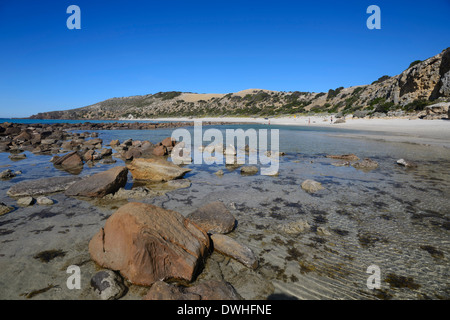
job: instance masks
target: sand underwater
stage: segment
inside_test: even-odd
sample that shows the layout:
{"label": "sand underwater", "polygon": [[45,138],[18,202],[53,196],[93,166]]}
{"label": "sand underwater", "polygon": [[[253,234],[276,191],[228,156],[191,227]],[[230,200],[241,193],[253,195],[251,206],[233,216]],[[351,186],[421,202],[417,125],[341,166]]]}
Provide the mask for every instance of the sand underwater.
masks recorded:
{"label": "sand underwater", "polygon": [[[185,216],[200,206],[213,201],[222,201],[238,221],[236,229],[229,235],[252,249],[259,261],[259,267],[253,271],[232,259],[213,252],[196,281],[207,279],[222,279],[230,283],[244,299],[449,299],[450,209],[450,150],[443,147],[363,138],[364,132],[357,138],[344,135],[345,131],[320,128],[303,129],[298,127],[272,126],[280,129],[280,148],[285,154],[280,160],[279,176],[241,175],[239,168],[222,165],[187,165],[193,170],[183,177],[191,181],[190,187],[161,192],[140,201],[177,211]],[[0,217],[0,299],[99,299],[90,286],[91,277],[101,269],[89,258],[88,245],[91,238],[104,224],[106,219],[128,200],[82,200],[59,193],[49,195],[55,204],[20,207],[6,193],[11,186],[22,180],[71,175],[52,166],[49,155],[35,155],[26,151],[27,159],[12,162],[6,153],[0,153],[0,171],[7,169],[23,172],[12,179],[0,181],[0,201],[16,209]],[[113,139],[149,140],[154,143],[172,134],[172,129],[149,130],[98,131],[106,146]],[[375,170],[359,170],[351,166],[335,166],[336,160],[327,158],[326,154],[351,154],[379,162]],[[68,290],[66,268],[71,265],[80,265],[82,285],[80,290]],[[367,267],[377,265],[381,271],[381,288],[369,290]],[[124,164],[122,159],[113,164],[96,164],[92,167],[85,166],[80,175],[88,175]],[[127,284],[129,290],[121,299],[141,299],[149,288]],[[306,178],[321,182],[324,189],[312,194],[304,191],[300,185]],[[395,163],[400,157],[417,163],[417,168],[406,168]],[[307,222],[310,227],[302,231],[288,228],[298,222]],[[129,174],[127,189],[138,187]],[[221,168],[224,172],[223,177],[213,174]],[[264,126],[255,124],[244,128],[260,128]],[[219,128],[239,128],[243,127],[230,125]]]}

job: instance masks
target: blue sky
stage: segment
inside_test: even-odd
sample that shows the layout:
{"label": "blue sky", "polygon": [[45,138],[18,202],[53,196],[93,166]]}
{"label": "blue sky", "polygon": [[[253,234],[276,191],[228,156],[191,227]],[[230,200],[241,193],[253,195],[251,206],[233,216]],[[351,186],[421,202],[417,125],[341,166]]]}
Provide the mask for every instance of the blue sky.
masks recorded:
{"label": "blue sky", "polygon": [[[222,0],[96,1],[73,0],[69,1],[0,0],[0,117],[24,117],[38,112],[68,109],[89,105],[109,98],[169,91],[183,91],[203,93],[228,93],[250,88],[258,88],[285,91],[327,91],[332,88],[369,84],[384,74],[393,76],[402,72],[414,60],[430,58],[450,46],[450,0],[400,1],[357,0],[353,1],[268,1]],[[66,27],[67,7],[74,4],[81,8],[81,30],[70,30]],[[381,30],[370,30],[366,27],[367,7],[374,4],[381,8]]]}

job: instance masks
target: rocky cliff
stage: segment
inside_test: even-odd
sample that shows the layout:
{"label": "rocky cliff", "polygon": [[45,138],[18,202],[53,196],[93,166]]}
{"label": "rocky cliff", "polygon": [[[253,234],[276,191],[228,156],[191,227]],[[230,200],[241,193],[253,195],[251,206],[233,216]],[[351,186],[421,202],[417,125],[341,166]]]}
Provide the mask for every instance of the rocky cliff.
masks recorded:
{"label": "rocky cliff", "polygon": [[223,94],[203,94],[176,92],[161,92],[154,94],[110,99],[82,108],[60,111],[39,113],[30,117],[37,119],[112,119],[127,118],[131,119],[184,116],[235,116],[239,115],[268,116],[287,114],[312,113],[356,114],[360,116],[371,115],[417,113],[423,111],[429,105],[437,103],[450,101],[450,47],[436,55],[423,61],[415,61],[402,73],[393,77],[383,76],[369,85],[331,89],[327,92],[318,93],[297,91],[293,92],[284,92],[256,89],[249,89],[235,93]]}

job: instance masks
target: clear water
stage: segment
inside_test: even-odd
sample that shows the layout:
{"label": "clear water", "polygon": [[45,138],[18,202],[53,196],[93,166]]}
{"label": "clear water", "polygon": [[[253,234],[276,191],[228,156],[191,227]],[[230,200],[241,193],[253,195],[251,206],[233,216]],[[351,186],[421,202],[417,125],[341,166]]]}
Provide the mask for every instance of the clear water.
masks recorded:
{"label": "clear water", "polygon": [[[238,227],[229,235],[251,248],[259,259],[260,267],[253,272],[234,261],[216,254],[212,255],[199,279],[221,277],[232,284],[244,298],[251,299],[449,299],[450,209],[450,150],[445,148],[350,138],[345,137],[346,130],[280,126],[270,126],[280,130],[280,150],[287,154],[280,158],[280,171],[278,176],[241,176],[239,170],[220,165],[187,165],[194,170],[184,176],[193,182],[190,188],[176,190],[160,196],[143,200],[186,215],[200,206],[211,201],[223,201],[238,220]],[[40,220],[28,218],[41,209],[33,208],[20,208],[9,214],[0,217],[0,283],[5,290],[0,296],[4,298],[19,298],[21,293],[45,287],[50,283],[60,283],[59,292],[53,289],[41,294],[41,298],[89,298],[88,288],[77,295],[64,288],[64,275],[60,271],[71,262],[89,261],[86,244],[118,205],[67,199],[62,195],[55,195],[58,202],[50,209],[54,214]],[[50,156],[37,156],[27,152],[27,159],[16,162],[9,161],[6,153],[0,153],[0,165],[15,170],[21,170],[23,174],[10,180],[1,182],[0,201],[15,206],[15,201],[5,195],[11,185],[21,180],[69,174],[53,167],[49,162]],[[172,129],[158,130],[98,131],[106,144],[113,139],[148,140],[155,143],[172,134]],[[378,169],[366,172],[350,167],[337,167],[324,155],[353,153],[362,159],[367,157],[379,162]],[[66,257],[44,265],[31,257],[42,249],[61,248],[67,252]],[[365,272],[370,265],[377,265],[381,271],[381,289],[369,289],[366,284],[370,274]],[[294,234],[285,233],[280,226],[303,219],[311,226],[310,230]],[[307,194],[300,186],[305,179],[320,181],[325,189],[315,194]],[[416,169],[407,169],[396,164],[401,157],[418,163]],[[97,165],[91,168],[85,167],[81,175],[107,170],[111,165]],[[219,126],[222,130],[240,128],[269,128],[263,125]],[[87,275],[96,271],[91,261],[83,264]],[[127,298],[139,298],[141,291],[132,289]],[[40,231],[55,225],[52,232],[33,233],[38,224]],[[213,173],[221,168],[226,174],[219,178]],[[22,281],[10,279],[11,274],[21,274]],[[65,210],[73,214],[58,215],[59,210]],[[132,175],[126,188],[133,188]],[[326,235],[320,232],[320,227],[327,231]],[[116,165],[124,165],[118,158]]]}

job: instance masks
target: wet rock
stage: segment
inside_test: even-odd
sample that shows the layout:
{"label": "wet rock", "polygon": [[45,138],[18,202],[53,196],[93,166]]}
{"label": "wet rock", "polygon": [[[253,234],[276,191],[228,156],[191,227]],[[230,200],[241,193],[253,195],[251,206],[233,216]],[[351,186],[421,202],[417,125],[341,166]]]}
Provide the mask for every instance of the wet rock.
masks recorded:
{"label": "wet rock", "polygon": [[123,278],[112,270],[103,270],[96,273],[91,279],[90,283],[93,288],[95,293],[97,293],[102,300],[115,300],[120,298],[126,293],[127,289],[123,282]]}
{"label": "wet rock", "polygon": [[132,199],[142,199],[150,197],[156,195],[156,193],[152,192],[152,191],[145,187],[137,187],[130,190],[127,190],[123,188],[121,188],[116,192],[114,194],[110,194],[104,197],[107,199],[121,200]]}
{"label": "wet rock", "polygon": [[298,234],[310,230],[310,226],[306,220],[301,219],[295,221],[279,225],[278,228],[283,232],[289,234]]}
{"label": "wet rock", "polygon": [[103,159],[99,162],[102,164],[113,164],[117,162],[116,160],[111,157],[108,157]]}
{"label": "wet rock", "polygon": [[175,146],[176,143],[177,142],[170,137],[169,137],[165,138],[165,139],[161,141],[161,145],[165,146],[167,148]]}
{"label": "wet rock", "polygon": [[112,149],[105,148],[101,150],[100,153],[100,157],[102,158],[107,157],[112,155]]}
{"label": "wet rock", "polygon": [[12,154],[9,156],[7,157],[14,161],[16,161],[26,159],[26,154],[22,153],[17,153],[19,154]]}
{"label": "wet rock", "polygon": [[74,151],[56,159],[53,163],[56,166],[60,166],[64,169],[78,168],[83,166],[83,161],[76,151]]}
{"label": "wet rock", "polygon": [[378,163],[375,161],[368,158],[365,158],[364,160],[353,163],[352,166],[357,169],[365,171],[368,171],[376,169],[378,167]]}
{"label": "wet rock", "polygon": [[144,296],[143,300],[201,300],[201,296],[197,294],[193,293],[186,292],[185,288],[181,286],[178,286],[174,284],[170,284],[163,281],[156,281],[151,287],[145,296]]}
{"label": "wet rock", "polygon": [[161,281],[154,283],[143,300],[238,300],[242,299],[231,284],[224,281],[212,280],[208,280],[192,286],[188,287],[179,286]]}
{"label": "wet rock", "polygon": [[142,153],[140,149],[136,147],[132,147],[125,152],[124,157],[125,160],[132,160],[132,159],[141,157]]}
{"label": "wet rock", "polygon": [[214,174],[218,176],[223,176],[224,174],[223,170],[221,169],[216,172]]}
{"label": "wet rock", "polygon": [[110,193],[114,193],[126,184],[127,180],[128,169],[125,167],[115,167],[106,171],[98,173],[77,182],[71,185],[64,193],[68,196],[100,197],[102,197]]}
{"label": "wet rock", "polygon": [[14,208],[5,204],[1,202],[0,203],[0,216],[8,213],[14,210]]}
{"label": "wet rock", "polygon": [[167,147],[163,145],[159,145],[154,148],[152,153],[156,156],[164,156],[168,154],[168,152]]}
{"label": "wet rock", "polygon": [[27,180],[21,181],[15,184],[8,190],[7,194],[12,197],[27,196],[31,196],[44,195],[64,191],[71,185],[82,179],[78,177],[52,177],[50,178],[46,178],[31,180]]}
{"label": "wet rock", "polygon": [[99,138],[92,138],[94,139],[86,140],[83,145],[89,148],[97,148],[97,149],[101,148],[101,146],[103,142],[103,140]]}
{"label": "wet rock", "polygon": [[47,197],[43,196],[36,198],[36,203],[39,205],[53,205],[54,203],[55,202],[51,199]]}
{"label": "wet rock", "polygon": [[30,205],[34,204],[35,200],[33,197],[29,196],[27,197],[23,197],[18,199],[17,202],[18,205],[23,207],[32,206]]}
{"label": "wet rock", "polygon": [[330,236],[331,234],[332,233],[325,228],[323,227],[317,227],[317,230],[316,231],[318,235],[325,236]]}
{"label": "wet rock", "polygon": [[259,170],[257,166],[242,166],[241,169],[240,173],[243,175],[253,175],[257,174]]}
{"label": "wet rock", "polygon": [[0,174],[0,179],[10,179],[16,176],[16,175],[11,169],[7,169],[3,171]]}
{"label": "wet rock", "polygon": [[351,165],[350,161],[340,161],[336,162],[330,163],[334,166],[338,167],[349,166]]}
{"label": "wet rock", "polygon": [[196,274],[209,250],[210,245],[208,236],[180,214],[174,211],[168,210],[148,204],[132,202],[121,207],[107,219],[105,225],[91,240],[89,244],[89,251],[92,259],[101,266],[113,270],[117,270],[132,283],[149,286],[159,280],[170,279],[177,279],[191,281]]}
{"label": "wet rock", "polygon": [[191,182],[187,179],[176,179],[167,182],[167,185],[172,188],[188,188],[191,186]]}
{"label": "wet rock", "polygon": [[326,156],[327,158],[336,159],[351,161],[357,161],[361,159],[354,154],[344,154],[342,155],[328,155]]}
{"label": "wet rock", "polygon": [[255,256],[251,249],[241,244],[227,235],[219,234],[213,234],[210,236],[213,243],[214,250],[222,254],[230,257],[236,260],[251,269],[256,269],[258,266],[258,261]]}
{"label": "wet rock", "polygon": [[325,188],[320,184],[322,183],[312,180],[308,179],[303,182],[301,186],[303,190],[307,191],[309,193],[315,193]]}
{"label": "wet rock", "polygon": [[409,168],[413,168],[417,167],[417,164],[413,162],[404,160],[405,159],[398,159],[396,163],[405,167]]}
{"label": "wet rock", "polygon": [[161,181],[167,181],[179,178],[188,172],[192,170],[190,169],[183,168],[163,159],[152,159],[136,158],[130,164],[126,164],[131,173],[134,179],[138,180]]}
{"label": "wet rock", "polygon": [[111,140],[110,144],[108,144],[112,147],[116,147],[120,145],[120,141],[118,140]]}
{"label": "wet rock", "polygon": [[234,216],[233,216],[222,202],[212,202],[201,207],[197,209],[188,215],[186,218],[193,222],[208,233],[220,233],[225,234],[231,232],[234,228],[236,224],[236,220]]}
{"label": "wet rock", "polygon": [[91,150],[87,151],[84,155],[84,157],[83,155],[85,161],[93,161],[94,159],[94,155],[95,157],[96,153],[94,150]]}

